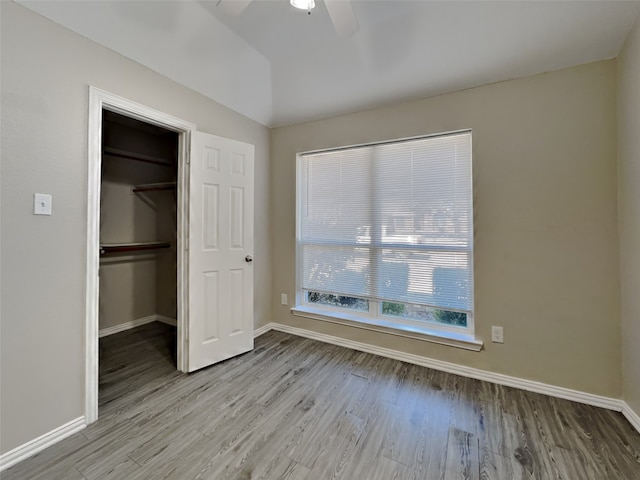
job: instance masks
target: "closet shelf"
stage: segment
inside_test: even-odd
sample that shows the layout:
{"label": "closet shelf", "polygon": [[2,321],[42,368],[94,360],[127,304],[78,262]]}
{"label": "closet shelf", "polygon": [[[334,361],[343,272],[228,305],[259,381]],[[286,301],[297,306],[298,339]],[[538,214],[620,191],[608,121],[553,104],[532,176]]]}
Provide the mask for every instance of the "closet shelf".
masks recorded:
{"label": "closet shelf", "polygon": [[172,247],[169,242],[139,242],[135,243],[120,243],[100,244],[100,254],[103,255],[111,253],[132,252],[168,248]]}
{"label": "closet shelf", "polygon": [[169,190],[176,190],[176,182],[165,182],[163,183],[155,183],[135,185],[132,190],[133,193],[152,191]]}
{"label": "closet shelf", "polygon": [[133,160],[169,167],[173,166],[173,164],[167,160],[145,155],[109,147],[103,147],[103,154]]}

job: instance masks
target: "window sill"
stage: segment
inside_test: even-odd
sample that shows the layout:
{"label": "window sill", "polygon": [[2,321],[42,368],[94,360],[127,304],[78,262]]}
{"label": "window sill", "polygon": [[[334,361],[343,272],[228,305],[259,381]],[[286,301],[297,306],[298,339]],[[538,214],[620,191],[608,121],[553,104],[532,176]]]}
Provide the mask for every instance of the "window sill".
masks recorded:
{"label": "window sill", "polygon": [[340,312],[329,312],[325,310],[304,306],[298,306],[291,309],[292,313],[297,316],[335,323],[404,337],[426,341],[430,342],[478,352],[482,349],[484,343],[470,335],[453,332],[436,330],[425,327],[412,326],[406,325],[402,326],[395,323],[376,318],[365,318]]}

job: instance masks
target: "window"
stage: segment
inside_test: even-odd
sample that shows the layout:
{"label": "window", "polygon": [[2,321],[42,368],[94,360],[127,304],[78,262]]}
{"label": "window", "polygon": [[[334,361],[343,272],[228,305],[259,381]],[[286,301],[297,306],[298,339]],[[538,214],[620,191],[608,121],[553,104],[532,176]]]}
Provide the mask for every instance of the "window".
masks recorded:
{"label": "window", "polygon": [[471,161],[471,131],[302,154],[298,156],[297,237],[297,311],[310,311],[331,317],[395,328],[473,334],[473,217]]}

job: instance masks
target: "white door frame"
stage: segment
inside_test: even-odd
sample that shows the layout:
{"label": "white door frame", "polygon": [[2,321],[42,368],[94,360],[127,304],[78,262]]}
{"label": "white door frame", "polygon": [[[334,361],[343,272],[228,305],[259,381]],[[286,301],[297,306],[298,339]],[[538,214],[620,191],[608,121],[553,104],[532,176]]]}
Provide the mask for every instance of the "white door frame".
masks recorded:
{"label": "white door frame", "polygon": [[187,338],[186,338],[188,315],[188,214],[189,208],[188,175],[191,134],[196,129],[196,125],[94,87],[89,86],[88,136],[88,163],[86,301],[85,354],[85,420],[88,425],[98,419],[98,350],[99,262],[100,216],[102,117],[103,110],[108,110],[179,133],[177,196],[177,290],[177,368],[184,373],[188,371]]}

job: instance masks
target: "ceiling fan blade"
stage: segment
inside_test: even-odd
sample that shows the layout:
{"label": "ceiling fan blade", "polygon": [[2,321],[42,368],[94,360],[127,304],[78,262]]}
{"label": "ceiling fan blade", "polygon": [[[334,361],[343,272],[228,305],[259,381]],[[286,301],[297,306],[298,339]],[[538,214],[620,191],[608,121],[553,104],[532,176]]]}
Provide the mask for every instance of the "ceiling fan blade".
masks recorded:
{"label": "ceiling fan blade", "polygon": [[356,33],[359,29],[359,25],[351,4],[350,0],[325,0],[325,5],[337,33],[340,37],[349,37]]}
{"label": "ceiling fan blade", "polygon": [[252,0],[218,0],[217,6],[227,13],[235,16],[239,15],[245,10]]}

